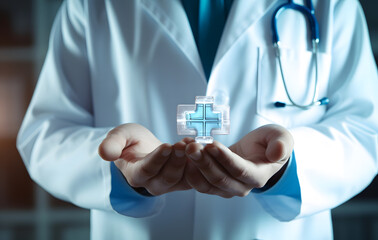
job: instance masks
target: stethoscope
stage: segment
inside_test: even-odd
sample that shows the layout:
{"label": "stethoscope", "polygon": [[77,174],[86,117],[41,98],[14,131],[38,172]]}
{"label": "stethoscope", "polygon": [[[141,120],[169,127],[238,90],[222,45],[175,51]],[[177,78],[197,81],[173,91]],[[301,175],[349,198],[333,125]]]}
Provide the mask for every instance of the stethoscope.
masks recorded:
{"label": "stethoscope", "polygon": [[[275,54],[278,62],[283,83],[285,91],[290,103],[280,102],[275,102],[274,106],[278,108],[282,108],[288,106],[292,106],[297,107],[301,109],[308,109],[314,106],[326,105],[329,103],[329,99],[326,97],[318,99],[318,56],[319,34],[319,28],[317,20],[315,16],[315,11],[311,0],[307,0],[308,7],[294,3],[293,0],[288,0],[288,2],[279,6],[273,14],[272,21],[273,45],[275,49]],[[312,54],[314,59],[315,69],[314,92],[311,102],[307,104],[300,104],[296,102],[292,99],[287,87],[284,75],[281,61],[280,46],[280,42],[278,33],[277,28],[277,21],[281,13],[288,9],[291,9],[299,12],[303,14],[307,19],[309,23],[311,29],[312,50]]]}

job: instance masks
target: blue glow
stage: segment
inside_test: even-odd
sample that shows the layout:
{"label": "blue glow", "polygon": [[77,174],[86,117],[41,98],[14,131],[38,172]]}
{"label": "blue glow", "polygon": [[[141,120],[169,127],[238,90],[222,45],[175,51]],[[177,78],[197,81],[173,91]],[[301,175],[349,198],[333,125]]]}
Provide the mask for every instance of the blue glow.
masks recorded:
{"label": "blue glow", "polygon": [[201,137],[206,136],[211,136],[211,131],[214,129],[220,129],[222,125],[221,117],[221,113],[214,113],[213,110],[212,104],[196,104],[196,111],[193,113],[187,113],[186,116],[186,127],[191,129],[195,129],[197,132],[197,136]]}

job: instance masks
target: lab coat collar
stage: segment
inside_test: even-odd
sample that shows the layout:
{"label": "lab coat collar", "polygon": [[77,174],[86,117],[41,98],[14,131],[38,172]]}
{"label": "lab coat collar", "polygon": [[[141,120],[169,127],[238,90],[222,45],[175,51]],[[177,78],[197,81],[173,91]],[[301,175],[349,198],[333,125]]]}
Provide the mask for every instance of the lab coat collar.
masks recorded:
{"label": "lab coat collar", "polygon": [[213,70],[227,52],[227,51],[231,49],[235,42],[269,10],[278,0],[234,0],[233,4],[230,11],[221,39],[215,59],[213,68]]}
{"label": "lab coat collar", "polygon": [[185,55],[193,65],[200,75],[204,83],[207,83],[206,79],[198,51],[195,41],[188,18],[182,5],[181,0],[168,1],[166,0],[141,0],[142,4],[145,8],[158,23],[165,29],[167,34]]}
{"label": "lab coat collar", "polygon": [[[141,0],[142,4],[151,15],[166,31],[173,41],[188,58],[200,75],[203,81],[206,83],[206,79],[194,38],[187,16],[180,0],[171,1],[163,0]],[[247,29],[260,19],[277,0],[234,0],[233,5],[231,8],[226,25],[223,32],[214,62],[213,69],[214,69],[226,53],[229,49],[230,50],[239,37],[243,35]]]}

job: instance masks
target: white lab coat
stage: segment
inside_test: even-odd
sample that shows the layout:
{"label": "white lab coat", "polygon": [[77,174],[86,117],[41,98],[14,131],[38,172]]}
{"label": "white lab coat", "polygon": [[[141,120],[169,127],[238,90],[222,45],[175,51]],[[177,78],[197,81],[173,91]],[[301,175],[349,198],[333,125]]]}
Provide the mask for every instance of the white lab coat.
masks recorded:
{"label": "white lab coat", "polygon": [[[18,137],[18,148],[33,179],[53,195],[82,207],[91,209],[91,239],[332,239],[330,209],[348,200],[368,185],[377,172],[378,88],[377,72],[370,45],[364,16],[357,0],[314,1],[320,28],[319,83],[319,98],[328,97],[331,104],[304,110],[293,108],[276,109],[271,106],[274,101],[287,101],[271,43],[271,19],[274,8],[286,1],[274,0],[235,0],[228,18],[215,60],[209,83],[206,81],[190,26],[180,0],[106,0],[69,0],[64,2],[53,27],[48,54],[32,100]],[[272,189],[262,193],[251,193],[247,197],[227,199],[206,195],[190,190],[149,198],[144,197],[117,199],[124,208],[121,215],[114,210],[117,201],[111,202],[109,195],[112,189],[110,163],[102,160],[97,153],[98,146],[109,130],[119,124],[134,122],[144,125],[163,141],[173,143],[181,138],[176,132],[176,105],[181,104],[192,104],[196,95],[216,96],[217,102],[229,104],[231,109],[231,134],[216,138],[226,145],[230,145],[255,128],[268,123],[276,123],[289,128],[295,140],[295,167],[290,167],[295,173],[297,181],[281,179]],[[289,90],[294,99],[300,103],[309,101],[313,92],[314,69],[311,58],[306,22],[302,16],[288,10],[279,20],[279,29],[282,45],[282,61]]]}

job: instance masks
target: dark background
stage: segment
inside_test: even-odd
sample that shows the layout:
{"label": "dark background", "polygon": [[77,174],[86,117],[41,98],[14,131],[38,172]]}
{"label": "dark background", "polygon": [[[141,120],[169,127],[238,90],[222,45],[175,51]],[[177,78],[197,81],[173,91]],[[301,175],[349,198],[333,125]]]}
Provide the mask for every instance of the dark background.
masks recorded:
{"label": "dark background", "polygon": [[[0,7],[0,240],[10,240],[89,239],[89,212],[58,200],[51,196],[32,182],[15,147],[16,135],[29,102],[43,62],[47,47],[51,25],[61,0],[0,0]],[[378,178],[376,178],[368,188],[356,197],[332,211],[334,225],[335,239],[378,239]],[[363,0],[361,3],[365,12],[371,37],[373,50],[377,60],[378,54],[378,3],[374,1]]]}

